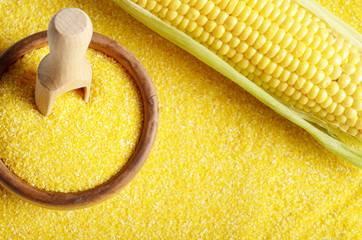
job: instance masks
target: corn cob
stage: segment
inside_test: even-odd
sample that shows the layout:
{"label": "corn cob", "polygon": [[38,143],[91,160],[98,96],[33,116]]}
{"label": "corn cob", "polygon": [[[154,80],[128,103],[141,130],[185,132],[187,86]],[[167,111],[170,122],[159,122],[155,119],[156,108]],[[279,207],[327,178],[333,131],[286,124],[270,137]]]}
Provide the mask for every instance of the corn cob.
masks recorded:
{"label": "corn cob", "polygon": [[[357,165],[362,166],[362,154],[339,141],[330,134],[346,135],[362,141],[362,49],[361,36],[345,25],[327,14],[326,18],[330,18],[339,24],[343,35],[339,33],[325,21],[295,1],[286,0],[140,0],[114,0],[131,14],[159,33],[192,53],[246,89],[269,106],[289,119],[308,130],[316,139],[329,149]],[[211,52],[226,63],[221,66],[207,59]],[[310,8],[325,14],[326,10],[312,1],[303,1],[311,3]],[[228,73],[228,66],[248,79]],[[319,129],[319,125],[327,129],[327,133]],[[195,41],[203,46],[198,49]],[[193,43],[194,48],[186,46]]]}

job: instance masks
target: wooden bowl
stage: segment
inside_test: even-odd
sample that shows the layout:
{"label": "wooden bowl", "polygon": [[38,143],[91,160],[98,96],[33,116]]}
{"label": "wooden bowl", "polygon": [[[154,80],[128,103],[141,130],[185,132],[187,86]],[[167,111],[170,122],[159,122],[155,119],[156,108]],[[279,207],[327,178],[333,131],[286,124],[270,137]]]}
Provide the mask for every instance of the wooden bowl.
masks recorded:
{"label": "wooden bowl", "polygon": [[[119,172],[106,182],[93,188],[84,191],[67,193],[48,191],[34,187],[20,178],[6,167],[2,160],[0,163],[0,184],[8,190],[22,198],[37,205],[49,208],[58,209],[76,209],[86,207],[100,202],[109,198],[115,194],[128,184],[133,179],[145,162],[151,150],[154,143],[158,126],[159,113],[158,108],[158,100],[155,88],[151,79],[147,71],[133,54],[126,48],[115,41],[101,34],[94,32],[89,47],[104,53],[113,58],[125,68],[136,82],[142,97],[144,113],[144,118],[142,132],[134,153],[124,166],[120,170]],[[44,47],[48,45],[47,32],[43,31],[32,35],[19,41],[0,55],[0,75],[12,64],[26,53],[36,49]]]}

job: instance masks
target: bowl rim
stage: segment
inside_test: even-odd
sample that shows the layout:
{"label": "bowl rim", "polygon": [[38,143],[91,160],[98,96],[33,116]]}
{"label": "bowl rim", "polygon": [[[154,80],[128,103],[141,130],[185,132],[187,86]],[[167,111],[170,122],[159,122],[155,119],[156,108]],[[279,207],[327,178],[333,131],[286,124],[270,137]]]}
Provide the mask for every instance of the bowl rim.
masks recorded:
{"label": "bowl rim", "polygon": [[[125,165],[113,176],[107,181],[93,188],[82,191],[74,192],[59,192],[43,190],[33,186],[22,179],[9,169],[6,166],[0,157],[0,184],[8,190],[23,199],[36,205],[48,208],[67,210],[83,208],[99,203],[113,196],[129,183],[137,174],[145,162],[150,153],[155,140],[158,127],[159,115],[158,99],[156,89],[148,72],[141,63],[129,50],[119,43],[112,39],[99,33],[94,32],[89,47],[105,54],[114,59],[123,66],[135,81],[142,97],[143,109],[143,125],[141,134],[134,152]],[[47,32],[43,31],[31,35],[17,42],[0,55],[0,77],[8,67],[14,63],[28,52],[44,47],[48,45]]]}

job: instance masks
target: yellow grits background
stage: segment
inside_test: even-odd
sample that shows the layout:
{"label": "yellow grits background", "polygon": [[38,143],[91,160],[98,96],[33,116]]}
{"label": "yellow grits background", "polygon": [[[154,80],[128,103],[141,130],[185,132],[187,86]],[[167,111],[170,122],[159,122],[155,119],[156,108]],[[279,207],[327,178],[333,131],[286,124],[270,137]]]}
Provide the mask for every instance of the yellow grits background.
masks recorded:
{"label": "yellow grits background", "polygon": [[[78,7],[87,12],[93,22],[94,30],[117,40],[133,52],[142,62],[154,80],[160,100],[160,125],[156,142],[150,157],[136,178],[122,191],[112,199],[90,208],[73,211],[60,211],[44,209],[20,200],[0,187],[0,239],[243,239],[360,239],[362,229],[362,172],[324,149],[304,131],[270,110],[239,87],[185,52],[146,28],[109,0],[19,1],[0,1],[0,53],[25,36],[46,29],[50,18],[59,10],[66,7]],[[102,104],[96,101],[116,81],[125,84],[118,90],[127,96],[122,107],[130,112],[121,122],[130,126],[118,131],[126,141],[120,144],[124,148],[113,150],[131,152],[138,137],[141,117],[135,86],[119,66],[111,60],[90,50],[86,55],[96,70],[96,83],[90,104]],[[44,188],[69,191],[91,187],[100,183],[120,167],[128,156],[123,156],[120,161],[113,161],[102,171],[94,166],[96,158],[70,166],[60,165],[68,182],[47,179],[47,162],[43,161],[45,167],[32,165],[40,161],[25,157],[23,166],[9,160],[8,164],[19,174]],[[18,104],[31,104],[31,85],[34,81],[37,62],[46,54],[47,48],[26,56],[3,76],[1,84],[5,84],[7,79],[17,79],[12,86],[26,92],[22,87],[27,86],[28,95],[18,96]],[[329,0],[321,3],[362,33],[362,13],[360,0]],[[82,107],[81,92],[73,92],[60,98],[59,105],[72,101]],[[81,177],[78,186],[70,174],[72,167],[78,168]],[[12,144],[0,144],[5,150],[11,149]],[[92,178],[92,167],[100,177]],[[62,173],[55,171],[48,173],[54,177]],[[11,108],[1,114],[4,122],[4,114],[15,109]],[[33,108],[31,114],[36,121],[36,112]],[[111,121],[107,116],[103,116],[102,121]],[[4,91],[4,85],[0,85],[0,91]],[[3,138],[9,135],[0,132]],[[21,117],[16,123],[22,124]],[[87,111],[86,105],[81,109]]]}

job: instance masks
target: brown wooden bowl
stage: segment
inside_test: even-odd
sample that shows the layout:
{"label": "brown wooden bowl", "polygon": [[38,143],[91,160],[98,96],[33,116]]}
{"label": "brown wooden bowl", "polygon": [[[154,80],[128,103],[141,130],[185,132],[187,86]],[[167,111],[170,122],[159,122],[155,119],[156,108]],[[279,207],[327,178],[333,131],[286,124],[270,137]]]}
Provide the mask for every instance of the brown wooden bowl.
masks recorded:
{"label": "brown wooden bowl", "polygon": [[[107,55],[113,58],[123,66],[130,74],[136,82],[142,97],[144,113],[143,129],[139,141],[133,154],[119,172],[106,182],[93,188],[84,191],[67,193],[48,191],[34,187],[20,178],[6,167],[2,160],[0,162],[0,184],[8,190],[14,193],[20,197],[37,205],[49,208],[58,209],[74,209],[86,207],[100,202],[109,198],[115,194],[128,184],[133,179],[145,162],[151,150],[154,143],[158,126],[159,115],[157,94],[151,78],[146,70],[134,55],[127,49],[115,41],[101,34],[94,32],[91,40],[90,47]],[[47,46],[48,42],[46,30],[32,35],[21,40],[0,55],[0,75],[12,64],[28,52],[42,47]]]}

